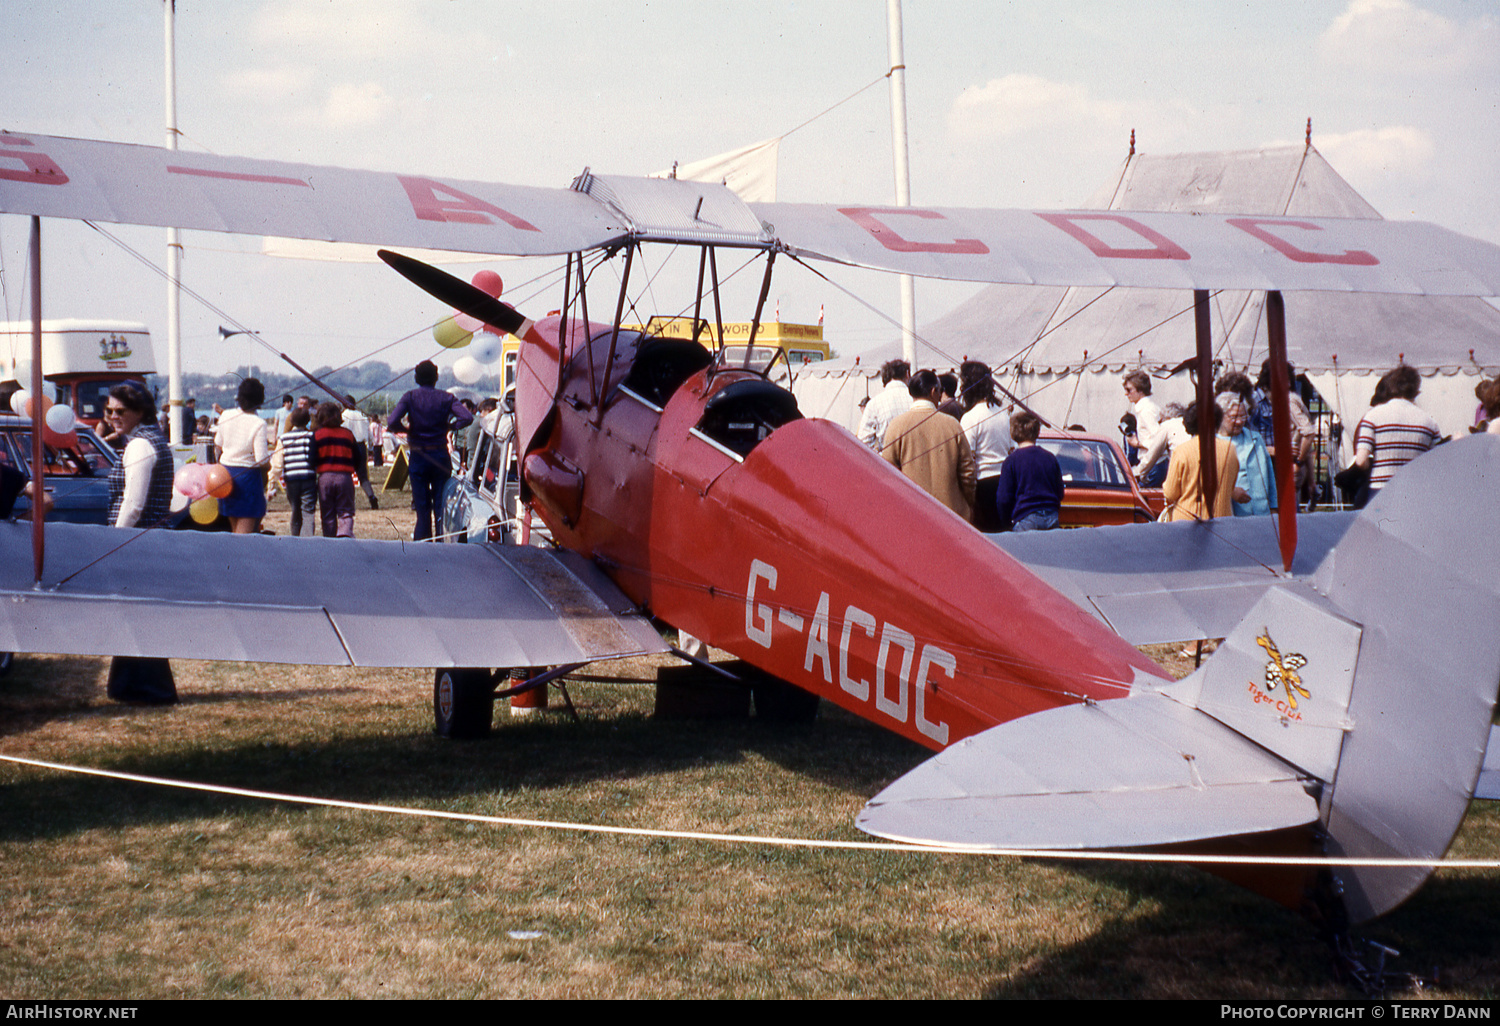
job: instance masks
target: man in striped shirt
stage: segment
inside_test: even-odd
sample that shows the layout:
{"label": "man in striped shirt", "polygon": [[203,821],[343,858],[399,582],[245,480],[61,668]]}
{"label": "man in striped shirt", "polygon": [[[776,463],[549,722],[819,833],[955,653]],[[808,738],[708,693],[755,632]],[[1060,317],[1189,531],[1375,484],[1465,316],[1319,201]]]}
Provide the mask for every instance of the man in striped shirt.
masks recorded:
{"label": "man in striped shirt", "polygon": [[1370,469],[1369,489],[1372,494],[1384,485],[1398,469],[1435,445],[1440,440],[1440,430],[1435,420],[1413,403],[1420,390],[1421,380],[1415,368],[1402,364],[1382,377],[1378,390],[1392,397],[1385,402],[1372,407],[1356,428],[1354,465]]}

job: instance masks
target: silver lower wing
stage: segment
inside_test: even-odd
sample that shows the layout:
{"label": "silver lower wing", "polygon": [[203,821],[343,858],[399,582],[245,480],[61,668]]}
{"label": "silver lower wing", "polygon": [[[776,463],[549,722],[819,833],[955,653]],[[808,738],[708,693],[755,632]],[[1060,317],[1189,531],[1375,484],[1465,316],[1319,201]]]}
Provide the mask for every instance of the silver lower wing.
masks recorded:
{"label": "silver lower wing", "polygon": [[[1190,522],[990,535],[991,541],[1134,645],[1225,637],[1269,588],[1284,581],[1273,516]],[[1292,568],[1292,577],[1308,577],[1350,528],[1356,513],[1328,512],[1298,516],[1298,547]]]}
{"label": "silver lower wing", "polygon": [[0,522],[0,651],[93,655],[118,655],[303,664],[403,667],[495,667],[548,665],[667,651],[656,631],[595,566],[576,554],[516,546],[423,544],[343,539],[302,539],[48,524],[44,580],[34,587],[29,525]]}

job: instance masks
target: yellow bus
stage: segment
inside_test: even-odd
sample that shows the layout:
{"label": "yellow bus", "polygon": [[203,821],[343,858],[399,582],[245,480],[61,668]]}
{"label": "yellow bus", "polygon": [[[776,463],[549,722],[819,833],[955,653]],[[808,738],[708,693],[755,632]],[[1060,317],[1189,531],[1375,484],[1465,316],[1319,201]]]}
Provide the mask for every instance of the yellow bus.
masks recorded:
{"label": "yellow bus", "polygon": [[[755,349],[751,356],[752,362],[767,363],[777,349],[783,350],[787,364],[793,374],[805,364],[830,358],[831,350],[823,338],[823,325],[773,321],[761,323],[757,332]],[[693,318],[654,316],[645,325],[624,323],[621,329],[642,331],[660,337],[691,340],[694,336]],[[501,395],[505,394],[514,384],[515,368],[520,342],[515,336],[505,335],[502,344]],[[723,344],[743,346],[749,340],[751,321],[725,322]],[[711,351],[722,347],[713,321],[703,320],[697,340]]]}

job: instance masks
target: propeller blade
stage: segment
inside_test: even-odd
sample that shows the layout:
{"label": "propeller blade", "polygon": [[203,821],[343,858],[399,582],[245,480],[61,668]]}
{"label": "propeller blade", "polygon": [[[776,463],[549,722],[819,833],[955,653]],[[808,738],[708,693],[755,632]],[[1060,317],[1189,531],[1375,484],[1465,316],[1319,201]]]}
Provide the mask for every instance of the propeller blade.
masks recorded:
{"label": "propeller blade", "polygon": [[517,336],[523,336],[530,322],[511,306],[489,295],[472,285],[431,265],[401,254],[381,249],[377,255],[398,273],[430,295],[458,311],[474,317]]}

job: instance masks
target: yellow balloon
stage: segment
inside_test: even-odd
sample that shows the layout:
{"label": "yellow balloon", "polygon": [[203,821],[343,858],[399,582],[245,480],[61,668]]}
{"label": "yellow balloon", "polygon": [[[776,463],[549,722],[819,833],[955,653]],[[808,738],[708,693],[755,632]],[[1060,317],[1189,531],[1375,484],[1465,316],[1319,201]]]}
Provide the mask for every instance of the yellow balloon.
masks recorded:
{"label": "yellow balloon", "polygon": [[190,504],[189,509],[190,517],[197,523],[206,525],[217,519],[219,515],[219,503],[217,499],[211,496],[207,496]]}
{"label": "yellow balloon", "polygon": [[436,324],[433,329],[433,334],[436,341],[442,346],[449,349],[461,348],[469,344],[472,337],[472,332],[466,331],[458,325],[454,317],[449,316]]}

